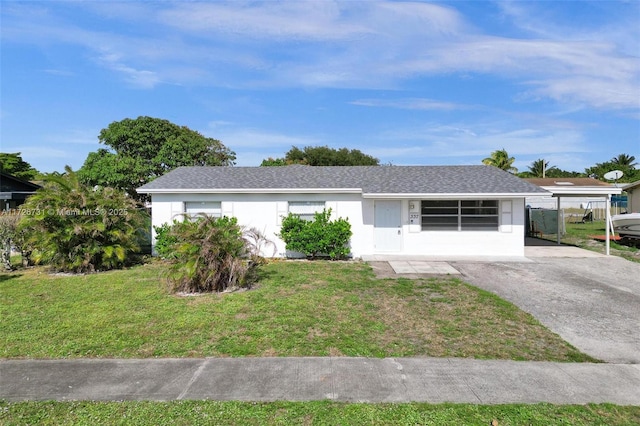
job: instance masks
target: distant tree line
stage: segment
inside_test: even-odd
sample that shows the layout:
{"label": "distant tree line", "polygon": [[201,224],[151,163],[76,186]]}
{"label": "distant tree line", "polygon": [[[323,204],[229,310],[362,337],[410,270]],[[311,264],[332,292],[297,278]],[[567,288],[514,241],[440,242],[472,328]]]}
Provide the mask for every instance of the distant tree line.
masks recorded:
{"label": "distant tree line", "polygon": [[[79,182],[94,187],[112,187],[124,191],[135,200],[144,201],[146,196],[136,193],[137,188],[179,166],[231,166],[235,164],[236,154],[217,139],[206,137],[198,132],[163,119],[143,116],[134,119],[127,118],[110,124],[99,132],[98,140],[106,146],[88,154],[83,166],[77,171]],[[621,170],[624,174],[620,182],[632,182],[640,179],[640,169],[636,169],[636,157],[623,153],[605,162],[595,164],[582,172],[562,170],[543,158],[537,159],[528,166],[528,170],[520,172],[514,165],[515,159],[503,148],[494,151],[482,160],[483,164],[491,165],[522,177],[591,177],[603,181],[606,173],[613,170]],[[307,146],[303,148],[292,146],[283,157],[263,159],[261,166],[307,165],[312,166],[380,166],[380,160],[357,149],[333,148],[326,146]],[[60,176],[58,172],[48,174],[40,173],[21,157],[21,153],[0,153],[0,170],[25,180],[41,179],[47,175]]]}
{"label": "distant tree line", "polygon": [[570,177],[588,177],[605,181],[604,175],[608,172],[614,170],[619,170],[623,172],[623,176],[618,182],[632,182],[640,180],[640,169],[636,169],[637,164],[633,155],[621,154],[606,162],[598,163],[594,166],[586,168],[584,172],[566,171],[550,165],[550,162],[541,158],[534,161],[528,166],[528,170],[520,173],[513,165],[515,158],[510,156],[505,149],[500,149],[492,152],[490,156],[482,160],[483,164],[494,166],[523,178],[539,178],[546,177],[551,178]]}
{"label": "distant tree line", "polygon": [[294,146],[286,153],[284,158],[269,158],[262,161],[261,166],[283,166],[295,164],[314,166],[375,166],[379,165],[379,160],[372,156],[365,154],[359,150],[355,149],[350,150],[346,148],[334,149],[327,146],[322,146],[316,147],[308,146],[301,149]]}

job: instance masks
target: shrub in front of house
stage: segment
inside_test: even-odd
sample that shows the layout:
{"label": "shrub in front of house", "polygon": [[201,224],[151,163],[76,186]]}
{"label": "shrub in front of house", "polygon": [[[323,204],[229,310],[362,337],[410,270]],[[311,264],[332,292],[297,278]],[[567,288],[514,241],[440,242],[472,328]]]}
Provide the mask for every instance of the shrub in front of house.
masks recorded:
{"label": "shrub in front of house", "polygon": [[341,218],[331,221],[331,209],[326,209],[321,212],[315,213],[314,219],[310,221],[302,219],[296,214],[290,214],[283,219],[280,236],[285,243],[287,250],[302,253],[310,259],[314,259],[318,257],[328,257],[333,260],[346,258],[350,254],[349,241],[352,235],[351,226],[348,220]]}
{"label": "shrub in front of house", "polygon": [[237,219],[228,217],[216,218],[202,214],[181,222],[177,221],[173,223],[163,237],[167,245],[159,251],[156,239],[156,251],[167,254],[171,264],[169,275],[170,290],[174,292],[196,293],[209,292],[219,292],[236,287],[248,287],[255,281],[257,269],[263,262],[254,244],[245,237],[243,229],[237,223]]}
{"label": "shrub in front of house", "polygon": [[43,186],[20,207],[22,216],[17,230],[26,232],[26,246],[33,248],[33,260],[39,263],[48,264],[58,271],[79,273],[100,271],[121,268],[135,262],[140,249],[139,243],[140,239],[139,230],[143,228],[148,216],[140,210],[139,205],[122,191],[106,187],[91,188],[82,184],[70,168],[66,166],[64,175],[48,177]]}
{"label": "shrub in front of house", "polygon": [[175,233],[171,233],[172,228],[181,222],[174,220],[173,223],[165,223],[160,226],[153,226],[155,233],[155,246],[154,246],[156,255],[162,259],[170,260],[171,259],[175,259],[176,255],[174,249],[174,245],[178,242],[178,238]]}

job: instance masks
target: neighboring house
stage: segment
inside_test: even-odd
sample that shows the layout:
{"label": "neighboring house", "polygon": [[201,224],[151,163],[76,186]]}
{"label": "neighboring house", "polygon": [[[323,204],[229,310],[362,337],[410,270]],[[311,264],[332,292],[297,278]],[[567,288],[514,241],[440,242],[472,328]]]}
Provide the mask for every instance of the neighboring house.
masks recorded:
{"label": "neighboring house", "polygon": [[332,218],[344,217],[350,221],[353,234],[350,245],[353,257],[372,255],[523,256],[525,235],[525,197],[543,195],[546,191],[511,174],[491,166],[379,166],[315,167],[298,165],[281,167],[180,167],[139,188],[138,193],[151,194],[152,224],[158,226],[186,214],[203,212],[213,216],[235,216],[241,225],[258,228],[276,243],[278,256],[286,255],[284,244],[277,236],[283,217],[291,213],[309,217],[325,208],[332,208]]}
{"label": "neighboring house", "polygon": [[0,171],[0,210],[12,210],[24,203],[27,197],[35,193],[40,186]]}
{"label": "neighboring house", "polygon": [[[566,196],[570,196],[570,198],[563,198],[561,208],[570,208],[585,209],[591,202],[591,207],[598,208],[604,208],[605,199],[606,195],[612,193],[610,188],[615,188],[614,185],[591,178],[525,178],[526,181],[541,187],[551,193],[543,196],[527,197],[527,205],[534,208],[543,208],[556,209],[558,197],[551,194],[560,194]],[[613,193],[617,193],[614,189]]]}
{"label": "neighboring house", "polygon": [[[592,213],[591,217],[597,219],[605,219],[606,210],[610,208],[611,196],[620,195],[622,191],[621,187],[591,178],[525,178],[525,180],[546,190],[551,194],[543,196],[526,197],[526,205],[533,208],[557,209],[559,204],[561,210],[572,208],[583,210],[578,213],[570,213],[564,216],[570,220],[581,220],[588,212]],[[613,209],[615,214],[619,209]]]}
{"label": "neighboring house", "polygon": [[627,192],[627,212],[631,213],[635,213],[640,212],[640,181],[636,181],[622,186],[622,189]]}

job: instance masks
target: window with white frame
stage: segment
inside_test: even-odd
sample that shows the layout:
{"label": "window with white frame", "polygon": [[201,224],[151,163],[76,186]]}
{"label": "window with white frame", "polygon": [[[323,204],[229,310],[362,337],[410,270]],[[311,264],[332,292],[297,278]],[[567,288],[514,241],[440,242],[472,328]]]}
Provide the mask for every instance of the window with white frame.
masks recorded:
{"label": "window with white frame", "polygon": [[497,231],[499,227],[499,200],[422,200],[421,205],[422,231]]}
{"label": "window with white frame", "polygon": [[321,213],[325,208],[325,201],[305,201],[303,202],[289,202],[289,213],[297,215],[302,219],[310,221],[314,219],[315,213]]}
{"label": "window with white frame", "polygon": [[204,214],[208,216],[215,217],[221,217],[221,202],[215,202],[208,201],[204,202],[184,202],[184,211],[187,216],[192,218],[200,214]]}

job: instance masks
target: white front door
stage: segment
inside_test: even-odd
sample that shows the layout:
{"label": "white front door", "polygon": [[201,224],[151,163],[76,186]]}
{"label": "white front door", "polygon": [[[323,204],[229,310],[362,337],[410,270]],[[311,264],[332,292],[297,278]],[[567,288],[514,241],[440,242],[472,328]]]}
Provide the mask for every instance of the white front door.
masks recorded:
{"label": "white front door", "polygon": [[402,249],[402,222],[401,218],[402,212],[402,206],[401,201],[391,200],[376,200],[374,210],[374,243],[376,252],[400,252]]}

